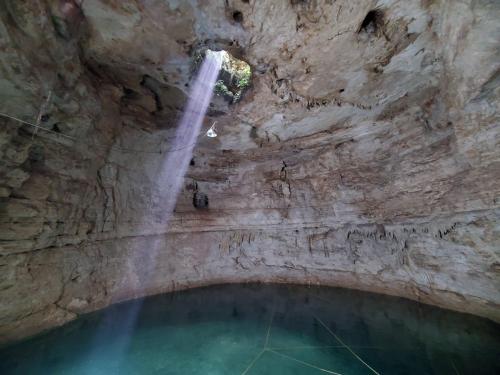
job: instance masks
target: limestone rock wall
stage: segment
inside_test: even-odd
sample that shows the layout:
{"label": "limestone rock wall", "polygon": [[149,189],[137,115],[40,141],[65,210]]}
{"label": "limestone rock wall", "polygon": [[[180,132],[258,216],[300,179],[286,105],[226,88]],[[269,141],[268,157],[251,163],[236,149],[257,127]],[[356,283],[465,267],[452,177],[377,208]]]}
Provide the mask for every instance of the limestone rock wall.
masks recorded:
{"label": "limestone rock wall", "polygon": [[[327,284],[392,294],[500,320],[500,137],[498,71],[500,5],[489,0],[285,1],[157,2],[85,0],[23,2],[2,0],[0,4],[0,113],[34,123],[50,131],[36,130],[4,116],[0,117],[0,341],[14,340],[66,322],[81,314],[124,299],[211,283],[257,281]],[[202,46],[225,49],[250,63],[253,71],[252,86],[239,103],[230,105],[216,95],[206,118],[205,131],[216,120],[218,138],[200,137],[174,215],[164,211],[167,183],[158,177],[172,144],[176,124],[189,92],[193,51]],[[208,196],[208,209],[198,209],[193,206],[194,193]]]}

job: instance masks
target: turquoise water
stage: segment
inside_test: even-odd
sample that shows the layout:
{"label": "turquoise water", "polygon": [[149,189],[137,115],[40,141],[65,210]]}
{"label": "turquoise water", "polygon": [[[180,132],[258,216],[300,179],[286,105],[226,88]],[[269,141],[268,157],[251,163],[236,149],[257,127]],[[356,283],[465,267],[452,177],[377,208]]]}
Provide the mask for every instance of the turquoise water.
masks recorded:
{"label": "turquoise water", "polygon": [[334,288],[249,284],[217,286],[161,295],[120,304],[82,317],[76,321],[18,344],[0,349],[0,374],[104,374],[205,374],[280,375],[367,374],[500,374],[500,327],[487,320],[419,304],[407,300],[348,290]]}

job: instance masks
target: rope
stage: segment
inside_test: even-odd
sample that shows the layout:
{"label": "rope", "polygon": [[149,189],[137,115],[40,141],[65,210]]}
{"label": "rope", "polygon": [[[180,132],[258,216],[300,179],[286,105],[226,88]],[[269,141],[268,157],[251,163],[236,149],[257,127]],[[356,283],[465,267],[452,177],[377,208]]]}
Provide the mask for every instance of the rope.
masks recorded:
{"label": "rope", "polygon": [[12,116],[8,115],[9,114],[0,113],[0,116],[25,124],[33,127],[37,129],[40,129],[46,131],[50,133],[53,133],[59,136],[61,136],[76,141],[76,138],[60,133],[57,132],[50,129],[47,129],[38,125],[28,122]]}
{"label": "rope", "polygon": [[265,341],[264,348],[265,349],[267,349],[271,331],[272,325],[274,319],[275,311],[275,303],[276,303],[273,299],[273,305],[271,314],[271,318],[268,327]]}
{"label": "rope", "polygon": [[50,91],[48,96],[45,102],[41,105],[36,121],[37,128],[35,128],[35,130],[32,135],[32,140],[34,139],[36,135],[40,125],[42,117],[44,112],[46,112],[50,103],[52,96],[52,91]]}
{"label": "rope", "polygon": [[274,354],[282,357],[289,360],[294,361],[301,364],[311,368],[313,368],[322,372],[323,372],[335,375],[342,375],[342,374],[326,369],[317,366],[309,363],[281,353],[275,351],[270,349],[266,350]]}
{"label": "rope", "polygon": [[456,374],[456,375],[460,375],[459,371],[458,370],[455,365],[454,361],[451,359],[450,359],[452,366]]}
{"label": "rope", "polygon": [[311,313],[316,320],[343,346],[350,351],[353,356],[355,357],[367,367],[376,375],[380,375],[379,373],[364,361],[346,344],[333,332],[330,329],[324,322],[313,313],[311,311]]}
{"label": "rope", "polygon": [[[320,345],[316,346],[312,345],[306,345],[302,346],[298,346],[276,347],[269,347],[266,349],[278,351],[289,350],[299,350],[320,349],[346,348],[342,345]],[[351,346],[351,348],[370,349],[377,349],[382,350],[385,349],[377,346]]]}
{"label": "rope", "polygon": [[[240,375],[246,375],[253,367],[257,361],[261,358],[264,353],[268,352],[281,357],[298,363],[310,368],[313,368],[319,371],[334,375],[342,375],[341,373],[335,372],[315,365],[301,360],[277,351],[275,350],[285,350],[291,348],[272,348],[268,347],[268,344],[273,323],[276,309],[276,302],[274,299],[271,312],[271,317],[267,329],[264,346],[262,350],[257,354],[246,368]],[[369,368],[378,375],[380,375],[363,361],[345,344],[332,332],[325,326],[326,329],[339,341],[341,345],[337,346],[308,346],[296,347],[301,349],[310,348],[343,348],[347,347],[356,357],[358,359]],[[319,319],[313,314],[314,318]]]}
{"label": "rope", "polygon": [[251,362],[247,367],[242,373],[241,375],[246,375],[248,372],[254,365],[259,359],[266,350],[264,349],[263,348]]}

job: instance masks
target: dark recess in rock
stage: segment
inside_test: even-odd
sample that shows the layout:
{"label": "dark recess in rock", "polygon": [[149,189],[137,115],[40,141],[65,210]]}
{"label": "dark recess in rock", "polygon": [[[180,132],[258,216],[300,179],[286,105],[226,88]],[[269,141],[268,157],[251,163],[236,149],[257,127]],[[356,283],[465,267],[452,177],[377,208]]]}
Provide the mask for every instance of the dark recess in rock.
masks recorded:
{"label": "dark recess in rock", "polygon": [[140,84],[144,87],[150,91],[153,96],[155,102],[156,108],[156,112],[160,112],[162,111],[164,106],[163,105],[161,98],[158,92],[158,82],[148,75],[144,75],[142,80]]}
{"label": "dark recess in rock", "polygon": [[139,98],[140,95],[135,91],[132,89],[125,87],[123,89],[123,95],[124,93],[123,99],[128,99],[133,100]]}
{"label": "dark recess in rock", "polygon": [[242,23],[243,21],[243,16],[242,12],[238,11],[234,11],[232,15],[234,21],[238,23]]}
{"label": "dark recess in rock", "polygon": [[61,132],[60,128],[59,127],[59,123],[55,123],[52,128],[52,131],[59,133]]}
{"label": "dark recess in rock", "polygon": [[377,34],[380,32],[384,23],[384,14],[382,10],[378,9],[375,9],[368,12],[360,26],[358,30],[358,33]]}
{"label": "dark recess in rock", "polygon": [[195,192],[193,196],[193,206],[198,209],[207,209],[209,204],[208,196],[206,194],[199,192]]}

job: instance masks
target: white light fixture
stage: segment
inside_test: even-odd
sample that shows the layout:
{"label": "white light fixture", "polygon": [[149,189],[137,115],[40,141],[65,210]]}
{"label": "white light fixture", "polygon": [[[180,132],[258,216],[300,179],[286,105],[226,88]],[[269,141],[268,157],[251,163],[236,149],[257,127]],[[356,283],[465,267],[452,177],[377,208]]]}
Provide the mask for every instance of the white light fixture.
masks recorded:
{"label": "white light fixture", "polygon": [[215,126],[216,122],[214,122],[211,127],[210,127],[206,133],[206,136],[212,138],[217,137],[217,133],[215,131]]}

